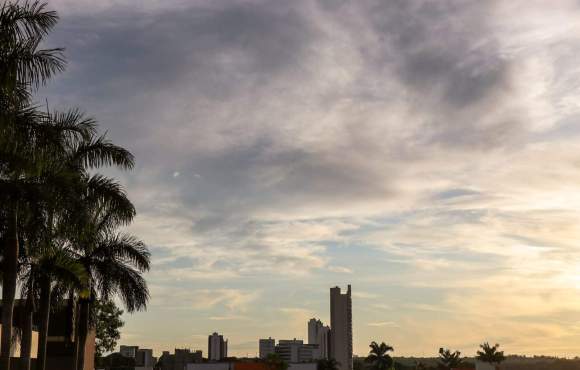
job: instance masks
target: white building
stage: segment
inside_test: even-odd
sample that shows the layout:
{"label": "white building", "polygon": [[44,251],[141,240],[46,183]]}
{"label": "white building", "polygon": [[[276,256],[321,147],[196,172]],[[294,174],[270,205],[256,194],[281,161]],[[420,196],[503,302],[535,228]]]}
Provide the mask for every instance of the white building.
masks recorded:
{"label": "white building", "polygon": [[339,370],[353,370],[352,312],[351,285],[349,285],[346,294],[341,294],[341,288],[335,287],[330,289],[330,310],[331,324],[330,357],[335,359],[339,364]]}
{"label": "white building", "polygon": [[316,356],[316,359],[326,358],[327,360],[330,356],[330,327],[326,326],[319,320],[312,318],[308,323],[308,344],[316,344],[318,347],[318,356]]}
{"label": "white building", "polygon": [[276,353],[275,352],[275,340],[270,337],[267,339],[260,339],[259,342],[259,358],[264,359],[268,357],[268,355]]}
{"label": "white building", "polygon": [[296,363],[309,362],[320,359],[320,352],[317,344],[304,344],[302,340],[292,339],[294,340],[280,340],[275,348],[275,352],[279,355],[281,359],[289,363]]}
{"label": "white building", "polygon": [[218,361],[222,360],[227,357],[227,353],[228,341],[223,339],[223,335],[219,335],[219,334],[215,332],[208,337],[208,359],[212,361]]}

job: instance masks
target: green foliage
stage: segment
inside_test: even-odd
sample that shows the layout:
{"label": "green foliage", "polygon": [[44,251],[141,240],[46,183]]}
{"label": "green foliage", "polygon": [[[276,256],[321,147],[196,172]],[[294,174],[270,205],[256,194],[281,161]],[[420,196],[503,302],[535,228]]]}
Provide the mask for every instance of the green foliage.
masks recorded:
{"label": "green foliage", "polygon": [[498,365],[505,360],[504,352],[498,350],[499,346],[500,345],[496,343],[493,347],[487,342],[480,345],[481,350],[478,350],[476,358],[481,361],[484,362]]}
{"label": "green foliage", "polygon": [[439,364],[446,369],[451,369],[459,367],[463,362],[460,356],[462,354],[458,351],[451,352],[449,349],[439,348]]}
{"label": "green foliage", "polygon": [[377,342],[373,341],[369,347],[371,348],[368,355],[365,360],[370,366],[371,370],[387,370],[392,368],[394,364],[394,360],[392,358],[388,353],[394,351],[393,347],[388,345],[383,342],[379,345]]}
{"label": "green foliage", "polygon": [[120,333],[119,329],[125,324],[120,318],[124,311],[117,307],[113,301],[109,300],[96,300],[94,307],[95,324],[96,334],[96,346],[95,357],[101,357],[105,353],[110,352],[114,350],[120,337]]}

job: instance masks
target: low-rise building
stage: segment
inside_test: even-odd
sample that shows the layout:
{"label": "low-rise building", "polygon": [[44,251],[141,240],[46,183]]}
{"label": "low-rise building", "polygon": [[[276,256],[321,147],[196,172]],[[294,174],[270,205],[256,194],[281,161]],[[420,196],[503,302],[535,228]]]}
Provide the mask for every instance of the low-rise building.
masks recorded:
{"label": "low-rise building", "polygon": [[292,340],[280,340],[275,348],[275,353],[279,355],[281,359],[289,363],[298,363],[315,361],[321,358],[320,350],[318,344],[304,344],[302,340],[298,340],[295,338]]}
{"label": "low-rise building", "polygon": [[138,346],[129,346],[121,345],[120,347],[119,354],[125,357],[134,359],[135,368],[143,369],[144,370],[153,369],[157,361],[153,356],[153,349],[143,349]]}
{"label": "low-rise building", "polygon": [[203,362],[202,351],[200,350],[192,352],[190,349],[175,349],[174,354],[172,354],[168,351],[164,351],[160,357],[156,367],[161,370],[183,370],[187,365],[197,363]]}

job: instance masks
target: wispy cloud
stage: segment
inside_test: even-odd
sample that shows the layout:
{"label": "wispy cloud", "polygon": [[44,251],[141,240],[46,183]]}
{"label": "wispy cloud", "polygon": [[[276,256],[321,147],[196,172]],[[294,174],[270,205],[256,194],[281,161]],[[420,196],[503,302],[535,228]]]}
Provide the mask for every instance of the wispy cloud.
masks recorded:
{"label": "wispy cloud", "polygon": [[[227,322],[233,342],[250,343],[250,333],[303,336],[305,318],[327,314],[327,286],[353,283],[355,310],[364,309],[365,321],[355,321],[355,350],[363,353],[380,323],[398,323],[392,335],[399,353],[435,352],[451,326],[467,335],[450,344],[470,354],[482,339],[502,338],[512,351],[536,351],[548,354],[572,354],[580,342],[576,325],[567,317],[577,304],[580,227],[579,164],[580,141],[578,88],[580,72],[577,61],[580,9],[574,0],[547,5],[541,1],[330,1],[300,0],[290,2],[240,1],[100,1],[56,0],[50,3],[63,17],[49,43],[67,48],[69,71],[39,93],[54,105],[81,106],[96,116],[116,142],[136,153],[137,167],[131,174],[120,174],[139,213],[130,230],[145,240],[153,252],[153,271],[147,276],[153,290],[149,314],[189,321],[192,327],[170,327],[185,341],[186,333]],[[138,316],[128,319],[127,330],[134,332],[140,323]],[[233,317],[262,317],[263,326]],[[542,337],[544,349],[528,339]],[[510,319],[514,312],[522,312],[520,320]],[[535,322],[523,321],[523,316],[536,318]],[[168,329],[156,327],[156,336]]]}

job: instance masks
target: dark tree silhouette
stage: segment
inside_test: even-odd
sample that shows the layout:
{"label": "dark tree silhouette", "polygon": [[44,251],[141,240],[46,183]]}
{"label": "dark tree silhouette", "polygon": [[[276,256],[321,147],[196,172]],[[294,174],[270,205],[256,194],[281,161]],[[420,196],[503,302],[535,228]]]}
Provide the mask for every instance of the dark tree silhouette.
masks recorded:
{"label": "dark tree silhouette", "polygon": [[451,352],[449,349],[439,348],[439,364],[443,367],[448,370],[459,367],[463,362],[460,356],[462,354],[458,351]]}
{"label": "dark tree silhouette", "polygon": [[393,358],[387,353],[394,351],[393,347],[388,345],[383,342],[379,345],[377,342],[373,341],[369,347],[371,348],[368,355],[365,360],[370,366],[371,370],[385,370],[393,368],[394,363]]}
{"label": "dark tree silhouette", "polygon": [[481,350],[478,350],[476,358],[480,361],[488,363],[494,365],[498,365],[505,360],[504,352],[498,350],[499,346],[500,345],[496,343],[493,347],[487,342],[480,345]]}

